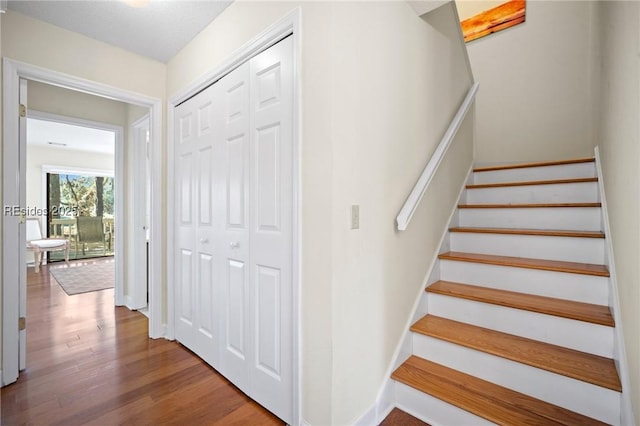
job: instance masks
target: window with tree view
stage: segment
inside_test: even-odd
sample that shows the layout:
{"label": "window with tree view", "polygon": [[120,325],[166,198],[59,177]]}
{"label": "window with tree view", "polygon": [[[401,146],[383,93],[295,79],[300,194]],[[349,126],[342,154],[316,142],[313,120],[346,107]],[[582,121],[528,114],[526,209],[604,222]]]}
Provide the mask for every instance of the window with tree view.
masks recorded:
{"label": "window with tree view", "polygon": [[[113,225],[114,211],[114,178],[107,176],[95,176],[75,174],[61,174],[47,173],[48,203],[47,207],[49,228],[49,237],[67,238],[71,243],[70,258],[83,258],[113,255],[114,229]],[[62,256],[58,259],[53,253],[50,260],[61,260]]]}

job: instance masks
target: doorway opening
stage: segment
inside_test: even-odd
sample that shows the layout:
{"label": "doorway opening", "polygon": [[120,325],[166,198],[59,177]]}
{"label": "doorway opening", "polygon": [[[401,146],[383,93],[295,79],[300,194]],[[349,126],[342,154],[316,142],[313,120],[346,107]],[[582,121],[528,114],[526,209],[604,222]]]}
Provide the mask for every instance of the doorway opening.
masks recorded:
{"label": "doorway opening", "polygon": [[[130,124],[146,113],[150,118],[150,138],[149,151],[153,168],[151,172],[156,182],[160,182],[161,170],[160,136],[161,122],[161,101],[155,99],[21,63],[4,58],[3,62],[4,68],[3,90],[4,140],[20,142],[3,145],[3,205],[18,206],[20,214],[3,216],[3,239],[4,265],[17,264],[18,268],[3,267],[3,282],[25,283],[18,286],[3,285],[3,305],[2,386],[17,381],[19,370],[25,367],[26,331],[18,325],[25,323],[26,311],[26,265],[25,258],[26,244],[24,223],[26,207],[26,140],[27,92],[27,85],[46,86],[51,90],[72,92],[84,96],[92,96],[103,101],[118,102],[129,108],[122,116],[124,123],[117,132],[124,141]],[[125,185],[125,179],[118,179],[118,173],[126,173],[137,166],[133,163],[135,156],[127,151],[130,147],[122,143],[115,146],[114,195],[114,228],[126,230],[131,225],[126,221],[134,214],[123,214],[130,208],[125,198],[130,185]],[[148,270],[151,276],[149,282],[157,282],[157,288],[150,289],[149,318],[149,337],[156,338],[164,335],[161,323],[161,284],[152,278],[161,276],[159,262],[153,262],[153,256],[148,256],[152,265],[144,265],[143,270]],[[152,252],[160,252],[160,208],[151,210],[159,213],[151,216],[149,244]],[[125,295],[130,290],[123,278],[125,262],[116,263],[116,275],[120,275],[121,284],[116,290],[114,304],[123,306],[127,301]],[[117,258],[119,252],[127,259],[126,264],[132,263],[123,248],[128,237],[125,230],[120,236],[104,243],[111,243]],[[99,109],[78,105],[79,110],[95,112]],[[160,197],[152,195],[151,204],[160,205]],[[150,194],[159,194],[160,190],[155,191],[150,187]],[[117,222],[119,217],[123,218],[122,228]],[[128,168],[118,167],[118,160]],[[26,95],[21,97],[23,86]],[[153,186],[154,180],[149,180],[149,185]],[[122,202],[115,201],[122,196]],[[70,117],[75,114],[63,114]],[[147,200],[144,194],[140,197]],[[49,101],[56,100],[52,96]],[[76,247],[81,250],[80,244]]]}
{"label": "doorway opening", "polygon": [[[27,114],[26,185],[26,203],[29,208],[29,216],[38,218],[45,237],[66,240],[69,248],[67,255],[70,260],[109,256],[113,257],[115,253],[116,227],[116,202],[121,203],[115,196],[115,146],[122,143],[123,127],[104,123],[92,122],[74,117],[63,116],[30,109]],[[44,95],[51,96],[51,92],[57,93],[69,103],[76,103],[80,100],[87,102],[92,100],[86,95],[76,95],[40,84],[30,83],[32,100],[37,107],[51,109],[39,99]],[[61,251],[52,251],[44,261],[63,261],[66,254]],[[87,229],[78,232],[78,217],[89,217],[93,219],[81,220],[82,224],[91,225],[89,233]],[[65,113],[74,114],[73,108],[66,107]],[[27,265],[32,261],[31,256],[27,253]]]}

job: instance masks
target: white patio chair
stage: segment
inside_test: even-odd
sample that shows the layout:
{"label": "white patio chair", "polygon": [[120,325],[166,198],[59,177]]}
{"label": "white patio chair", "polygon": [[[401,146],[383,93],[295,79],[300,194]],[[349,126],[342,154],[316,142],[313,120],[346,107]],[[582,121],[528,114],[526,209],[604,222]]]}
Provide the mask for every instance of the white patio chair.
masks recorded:
{"label": "white patio chair", "polygon": [[40,220],[37,218],[28,218],[26,221],[26,229],[27,249],[33,251],[34,255],[34,268],[36,273],[38,273],[44,257],[44,253],[51,251],[64,250],[64,255],[66,263],[68,264],[69,254],[69,243],[66,239],[52,238],[43,238],[40,226]]}

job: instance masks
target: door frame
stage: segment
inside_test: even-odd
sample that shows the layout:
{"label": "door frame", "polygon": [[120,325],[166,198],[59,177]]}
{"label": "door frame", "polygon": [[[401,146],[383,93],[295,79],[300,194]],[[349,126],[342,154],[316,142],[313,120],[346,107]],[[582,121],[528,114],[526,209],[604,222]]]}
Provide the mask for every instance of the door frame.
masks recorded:
{"label": "door frame", "polygon": [[[145,140],[141,140],[141,130],[150,131],[150,117],[148,113],[129,125],[129,145],[128,150],[131,159],[128,171],[133,180],[132,184],[133,190],[129,192],[128,216],[131,218],[127,226],[131,232],[128,247],[132,255],[132,263],[129,268],[129,293],[125,297],[125,303],[130,309],[143,310],[147,308],[148,275],[147,271],[148,267],[147,241],[146,234],[148,226],[147,215],[150,207],[147,202],[148,186],[151,182],[148,178],[148,166],[147,162],[148,154],[148,143],[145,135]],[[145,246],[143,250],[138,250],[141,244]]]}
{"label": "door frame", "polygon": [[[19,158],[19,143],[12,143],[19,140],[19,102],[18,95],[20,78],[36,81],[140,106],[150,109],[151,123],[150,166],[152,171],[150,258],[149,277],[150,281],[149,338],[165,337],[165,328],[162,322],[163,270],[162,261],[163,257],[162,242],[163,237],[162,212],[162,166],[163,162],[162,141],[162,100],[90,80],[13,60],[5,57],[3,61],[3,142],[2,146],[3,176],[9,171],[14,170]],[[16,381],[19,375],[18,354],[18,313],[19,287],[8,283],[18,283],[20,273],[17,268],[6,266],[18,264],[18,249],[20,243],[13,236],[16,231],[17,221],[2,219],[3,246],[2,289],[2,386]],[[3,182],[2,205],[13,205],[20,192],[18,185]]]}
{"label": "door frame", "polygon": [[[292,123],[293,149],[292,232],[292,322],[293,372],[292,376],[293,418],[294,425],[302,424],[301,396],[302,386],[301,361],[302,357],[301,299],[302,229],[301,225],[302,211],[301,174],[302,127],[301,80],[301,10],[298,6],[237,50],[217,66],[171,97],[167,103],[167,182],[175,182],[175,143],[174,132],[175,108],[180,104],[206,88],[242,64],[288,36],[293,38],[293,114]],[[173,261],[167,261],[167,337],[175,340],[175,290]],[[167,185],[167,246],[166,259],[173,259],[175,239],[174,222],[176,213],[174,208],[175,194],[173,185]]]}
{"label": "door frame", "polygon": [[[74,167],[58,166],[54,164],[47,164],[42,166],[42,193],[43,201],[42,206],[46,207],[47,192],[46,187],[46,173],[53,171],[61,171],[78,172],[83,171],[96,176],[112,176],[115,180],[115,202],[114,217],[115,229],[122,229],[121,224],[124,217],[123,191],[124,187],[124,158],[123,151],[124,147],[123,128],[119,126],[72,117],[49,113],[36,110],[27,110],[27,119],[35,119],[108,131],[114,132],[114,167],[112,171],[94,170],[81,167]],[[121,239],[116,238],[114,254],[115,264],[115,305],[119,306],[123,305],[124,274],[122,266],[124,252]]]}

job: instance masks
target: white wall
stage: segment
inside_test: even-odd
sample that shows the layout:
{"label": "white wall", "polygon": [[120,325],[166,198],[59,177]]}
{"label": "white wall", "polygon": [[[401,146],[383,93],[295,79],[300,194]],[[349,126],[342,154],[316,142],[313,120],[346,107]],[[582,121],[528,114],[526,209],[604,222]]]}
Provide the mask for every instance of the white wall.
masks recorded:
{"label": "white wall", "polygon": [[635,415],[635,424],[640,423],[640,231],[640,120],[640,67],[638,55],[640,48],[640,31],[638,25],[640,18],[640,4],[636,2],[616,2],[602,2],[599,6],[602,55],[598,64],[602,73],[601,88],[601,117],[598,136],[600,146],[605,188],[612,235],[608,236],[613,244],[623,329],[631,382],[629,390]]}
{"label": "white wall", "polygon": [[[424,277],[435,254],[460,187],[472,161],[472,144],[457,140],[407,230],[401,233],[394,229],[395,218],[471,84],[465,60],[461,50],[459,29],[451,6],[445,6],[431,13],[425,23],[403,4],[379,2],[370,5],[350,4],[336,6],[331,31],[331,48],[332,78],[329,94],[333,100],[331,119],[333,146],[332,164],[333,202],[332,240],[333,370],[333,424],[351,423],[375,398],[382,382],[387,379],[396,346],[407,327],[412,306],[421,293]],[[351,204],[360,204],[361,230],[349,230],[349,209]],[[471,141],[468,131],[465,142]]]}
{"label": "white wall", "polygon": [[[390,367],[394,351],[407,324],[429,264],[432,259],[472,157],[471,126],[466,126],[460,143],[456,142],[452,155],[433,184],[407,232],[396,233],[394,219],[471,83],[447,28],[442,24],[443,16],[426,24],[405,2],[341,3],[235,2],[168,64],[168,92],[170,96],[219,64],[228,55],[297,5],[302,9],[302,86],[303,100],[302,181],[303,285],[302,294],[303,360],[303,417],[308,424],[351,424],[373,403]],[[350,205],[360,204],[361,229],[349,230]]]}
{"label": "white wall", "polygon": [[119,126],[125,128],[128,117],[128,104],[88,94],[34,81],[29,81],[27,90],[28,94],[28,107],[32,110],[107,124]]}
{"label": "white wall", "polygon": [[467,44],[473,70],[480,87],[477,103],[477,130],[476,163],[492,163],[560,159],[593,155],[595,127],[591,109],[593,97],[592,55],[590,31],[594,2],[564,1],[529,1],[527,5],[525,23],[474,41]]}
{"label": "white wall", "polygon": [[163,99],[167,67],[161,63],[76,33],[34,19],[8,9],[3,18],[2,54],[12,59],[95,81],[115,87]]}
{"label": "white wall", "polygon": [[458,9],[459,17],[461,21],[465,20],[480,13],[487,11],[496,7],[506,2],[506,0],[478,0],[474,1],[456,0],[456,4]]}

